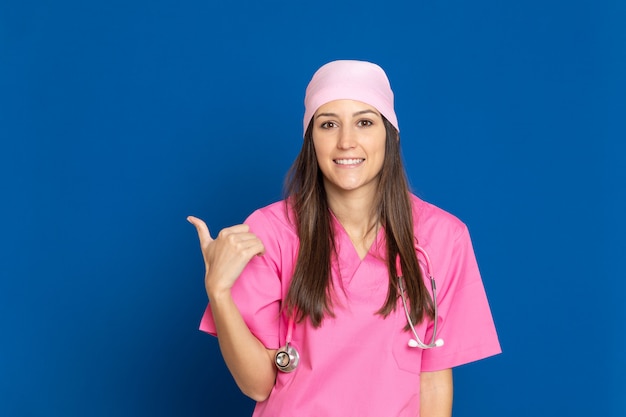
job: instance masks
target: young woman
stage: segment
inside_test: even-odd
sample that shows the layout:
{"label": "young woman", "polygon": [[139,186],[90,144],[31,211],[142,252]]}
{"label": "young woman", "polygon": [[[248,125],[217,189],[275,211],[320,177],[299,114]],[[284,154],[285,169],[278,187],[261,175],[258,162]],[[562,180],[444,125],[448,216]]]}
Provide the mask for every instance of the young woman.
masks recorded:
{"label": "young woman", "polygon": [[217,336],[226,363],[241,391],[258,402],[253,416],[341,416],[410,416],[435,417],[452,415],[452,367],[499,353],[500,347],[466,226],[454,216],[410,194],[401,160],[399,131],[390,84],[384,71],[375,64],[359,61],[334,61],[318,69],[306,90],[303,146],[288,176],[286,199],[254,212],[244,224],[226,228],[213,240],[203,220],[193,217],[188,219],[197,229],[206,266],[205,285],[209,301],[200,329]]}

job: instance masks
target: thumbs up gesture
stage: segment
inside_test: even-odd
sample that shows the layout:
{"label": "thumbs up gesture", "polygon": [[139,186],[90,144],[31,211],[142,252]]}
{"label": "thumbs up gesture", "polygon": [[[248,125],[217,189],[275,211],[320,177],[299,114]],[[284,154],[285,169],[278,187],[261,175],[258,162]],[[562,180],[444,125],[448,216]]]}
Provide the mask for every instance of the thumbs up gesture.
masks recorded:
{"label": "thumbs up gesture", "polygon": [[230,290],[249,261],[256,255],[262,255],[265,251],[264,245],[257,236],[250,232],[248,226],[243,224],[222,229],[214,240],[205,222],[197,217],[190,216],[186,219],[196,227],[206,270],[205,279],[205,288],[210,299]]}

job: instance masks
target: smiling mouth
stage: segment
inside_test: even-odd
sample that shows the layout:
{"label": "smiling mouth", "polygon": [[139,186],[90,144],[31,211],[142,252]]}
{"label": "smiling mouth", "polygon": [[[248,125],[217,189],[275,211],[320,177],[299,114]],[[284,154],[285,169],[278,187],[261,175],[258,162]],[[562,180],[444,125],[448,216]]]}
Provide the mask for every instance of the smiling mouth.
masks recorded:
{"label": "smiling mouth", "polygon": [[333,161],[337,164],[342,165],[354,165],[359,164],[365,161],[365,159],[363,158],[353,158],[349,159],[336,159]]}

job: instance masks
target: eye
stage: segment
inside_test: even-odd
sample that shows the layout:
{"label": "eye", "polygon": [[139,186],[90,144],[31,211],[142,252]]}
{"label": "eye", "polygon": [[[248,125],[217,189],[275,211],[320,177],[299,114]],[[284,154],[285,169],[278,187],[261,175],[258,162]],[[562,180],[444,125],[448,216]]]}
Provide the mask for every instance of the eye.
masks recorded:
{"label": "eye", "polygon": [[330,129],[336,127],[336,125],[334,122],[330,121],[325,121],[327,122],[324,122],[319,126],[323,129]]}
{"label": "eye", "polygon": [[362,127],[368,127],[373,125],[373,123],[372,121],[367,119],[363,119],[358,121],[357,126]]}

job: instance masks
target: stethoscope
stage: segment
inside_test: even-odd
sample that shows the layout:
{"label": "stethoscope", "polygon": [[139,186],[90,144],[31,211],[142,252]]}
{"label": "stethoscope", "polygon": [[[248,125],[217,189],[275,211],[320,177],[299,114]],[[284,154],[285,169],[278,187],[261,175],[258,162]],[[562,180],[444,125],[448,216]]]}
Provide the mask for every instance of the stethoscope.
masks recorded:
{"label": "stethoscope", "polygon": [[[418,347],[422,349],[428,349],[443,346],[444,342],[442,339],[437,339],[438,309],[436,295],[436,286],[434,277],[432,273],[432,267],[430,259],[426,251],[420,246],[416,244],[414,249],[422,255],[425,260],[426,266],[426,274],[431,284],[434,313],[433,334],[430,343],[424,343],[418,335],[416,330],[411,320],[406,300],[405,291],[403,283],[403,276],[401,268],[399,255],[396,259],[396,269],[398,276],[398,287],[401,295],[403,307],[407,321],[415,339],[409,339],[408,346],[413,348]],[[300,358],[299,354],[296,348],[291,344],[293,329],[295,325],[292,314],[289,319],[285,345],[276,352],[275,357],[275,364],[278,369],[283,372],[291,372],[295,370],[299,362]]]}

